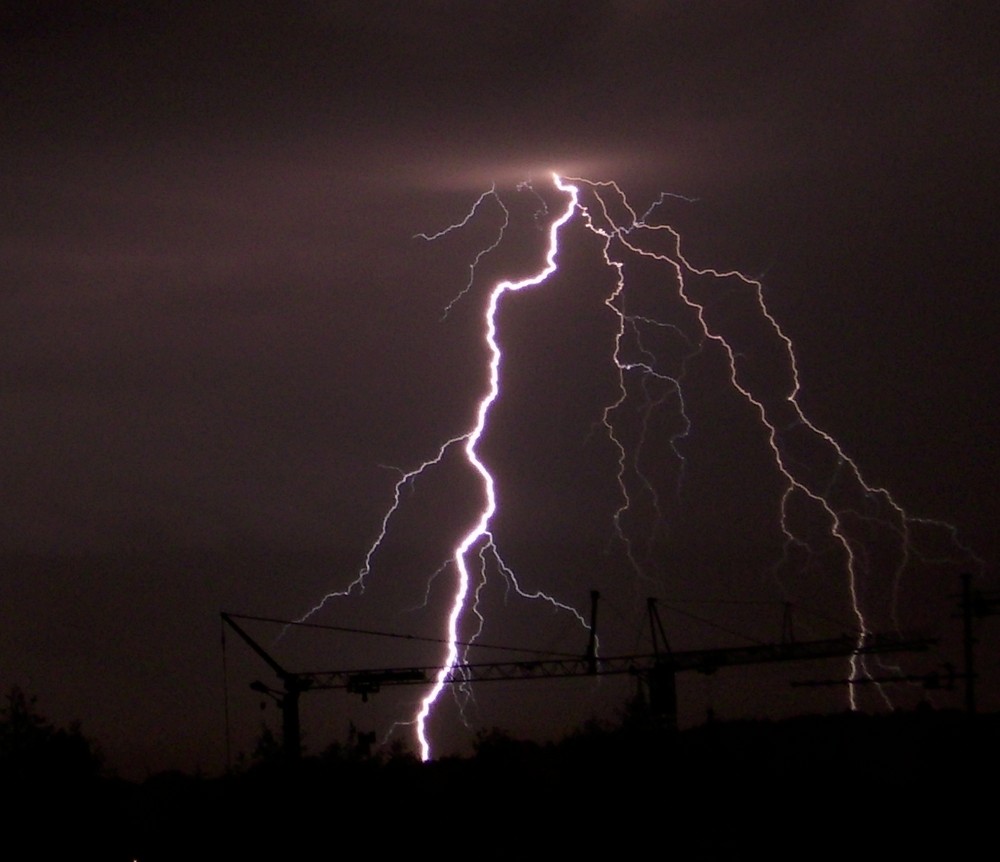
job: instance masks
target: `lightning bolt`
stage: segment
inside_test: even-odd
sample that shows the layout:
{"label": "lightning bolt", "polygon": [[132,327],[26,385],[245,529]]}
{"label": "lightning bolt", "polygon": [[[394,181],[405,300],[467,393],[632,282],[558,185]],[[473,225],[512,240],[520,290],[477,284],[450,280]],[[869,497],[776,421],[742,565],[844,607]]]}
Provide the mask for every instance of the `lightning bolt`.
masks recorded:
{"label": "lightning bolt", "polygon": [[494,479],[479,457],[476,448],[485,428],[490,408],[499,396],[501,351],[496,339],[497,330],[496,315],[501,298],[506,293],[519,291],[542,284],[557,268],[559,230],[573,215],[578,205],[578,191],[575,186],[563,184],[559,177],[554,175],[555,186],[561,191],[568,194],[569,200],[563,212],[550,226],[545,266],[535,275],[520,281],[501,281],[491,291],[485,309],[485,341],[489,350],[489,385],[487,393],[479,403],[474,426],[465,439],[464,448],[467,460],[481,477],[487,500],[477,522],[453,550],[459,576],[447,623],[448,645],[445,660],[430,691],[422,701],[415,719],[417,737],[422,759],[427,760],[431,751],[426,726],[432,710],[458,660],[458,626],[464,610],[470,582],[467,555],[473,547],[487,539],[493,544],[488,529],[497,505]]}
{"label": "lightning bolt", "polygon": [[[605,263],[618,271],[617,287],[605,303],[618,314],[620,323],[613,356],[619,375],[620,396],[604,413],[603,422],[619,450],[619,486],[623,501],[615,515],[615,526],[620,536],[620,520],[631,504],[625,481],[625,452],[617,439],[611,415],[629,398],[626,373],[638,369],[644,377],[665,378],[675,385],[684,426],[681,435],[687,434],[691,426],[683,404],[684,365],[710,341],[720,346],[726,358],[729,384],[753,408],[766,434],[774,465],[784,483],[779,509],[779,523],[785,539],[786,558],[794,547],[810,547],[792,525],[789,511],[794,501],[803,498],[824,513],[828,534],[841,550],[859,649],[872,632],[861,596],[862,579],[875,574],[866,558],[860,525],[875,523],[897,537],[897,561],[892,576],[892,592],[889,611],[894,626],[898,629],[899,585],[914,552],[912,528],[919,524],[947,532],[958,555],[981,568],[984,562],[958,540],[954,525],[931,519],[911,517],[886,488],[867,483],[858,464],[845,452],[840,443],[808,419],[800,403],[801,383],[794,345],[767,307],[761,282],[736,271],[695,267],[681,252],[681,237],[671,226],[650,221],[665,198],[664,194],[639,218],[617,183],[573,179],[590,189],[594,204],[581,206],[581,213],[591,231],[602,238]],[[649,351],[642,345],[640,332],[651,320],[627,314],[622,301],[624,252],[664,264],[674,271],[678,297],[693,313],[697,321],[697,350],[689,351],[677,376],[666,376],[654,369]],[[751,293],[755,314],[766,324],[783,356],[789,379],[783,389],[756,383],[750,361],[711,320],[707,302],[694,297],[687,282],[701,278],[720,284],[733,283]],[[795,456],[795,449],[809,448],[814,460],[833,462],[836,466],[823,477],[811,475]],[[641,361],[626,362],[622,358],[622,340],[627,330],[633,330]],[[855,683],[862,674],[871,678],[862,655],[850,657],[851,681]],[[642,574],[627,537],[621,536],[633,566]],[[855,684],[848,688],[851,709],[858,708]],[[634,467],[643,487],[652,490],[651,482]],[[887,705],[892,705],[881,684],[874,686]],[[666,237],[666,250],[657,250],[656,240]],[[616,258],[613,244],[623,253]],[[616,219],[611,212],[626,214]]]}
{"label": "lightning bolt", "polygon": [[[471,428],[446,440],[433,456],[409,470],[399,470],[392,501],[354,579],[343,589],[329,593],[299,619],[304,622],[332,599],[362,592],[406,490],[457,446],[479,481],[484,499],[472,526],[462,535],[431,579],[453,564],[457,574],[445,625],[445,655],[432,685],[411,719],[422,760],[432,757],[428,723],[446,685],[454,678],[485,622],[479,597],[491,562],[518,596],[544,601],[588,626],[580,611],[543,592],[525,590],[501,556],[490,526],[498,507],[495,479],[477,450],[501,391],[502,352],[498,340],[497,313],[505,294],[541,287],[558,269],[561,231],[576,217],[597,240],[605,266],[613,275],[613,287],[603,301],[616,321],[611,359],[616,373],[617,393],[595,422],[615,451],[618,498],[610,527],[639,583],[657,583],[652,560],[656,530],[664,528],[658,484],[642,466],[641,454],[649,442],[651,415],[672,404],[677,426],[667,440],[676,465],[676,490],[678,495],[686,477],[683,444],[695,427],[686,404],[689,365],[712,348],[722,355],[728,384],[757,419],[781,487],[777,516],[784,550],[772,569],[776,581],[802,557],[816,559],[818,539],[798,524],[804,508],[817,512],[823,525],[822,540],[837,550],[859,648],[873,631],[864,585],[877,576],[872,543],[888,536],[893,544],[888,615],[898,628],[899,583],[919,553],[913,534],[917,527],[946,534],[950,561],[984,563],[960,541],[952,524],[910,516],[887,489],[867,482],[857,464],[834,437],[810,421],[800,403],[801,380],[793,343],[767,307],[762,283],[739,272],[696,267],[681,252],[681,237],[674,228],[656,221],[657,212],[670,195],[662,194],[639,216],[617,183],[551,175],[552,184],[566,202],[550,222],[543,266],[520,281],[500,280],[489,292],[482,315],[482,337],[488,356],[486,391],[478,403]],[[630,307],[628,269],[645,261],[668,274],[685,319],[668,323]],[[783,370],[776,380],[763,374],[754,353],[726,330],[725,319],[716,308],[720,296],[741,296],[749,317],[769,334],[768,354]],[[465,286],[446,306],[443,317],[472,290],[481,260],[502,244],[511,216],[495,185],[479,197],[463,219],[437,232],[415,235],[430,242],[468,225],[491,200],[502,211],[502,222],[493,240],[474,256]],[[651,532],[639,547],[627,523],[638,498],[646,499],[654,514]],[[639,402],[641,419],[631,442],[626,439],[626,406]],[[850,657],[851,682],[871,676],[862,656]],[[459,635],[469,615],[474,617],[472,637],[463,642]],[[669,343],[669,362],[658,355],[665,338]],[[857,708],[856,685],[850,685],[850,707]],[[883,688],[875,683],[885,703],[891,703]],[[540,195],[542,207],[537,215],[549,216]],[[517,190],[536,191],[525,182]]]}

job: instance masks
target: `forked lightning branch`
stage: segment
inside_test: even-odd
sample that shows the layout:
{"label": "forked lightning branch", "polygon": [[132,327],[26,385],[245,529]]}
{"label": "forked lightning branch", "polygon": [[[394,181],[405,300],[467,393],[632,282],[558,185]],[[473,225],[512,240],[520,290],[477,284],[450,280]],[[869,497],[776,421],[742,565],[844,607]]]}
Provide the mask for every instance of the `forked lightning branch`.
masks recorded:
{"label": "forked lightning branch", "polygon": [[[446,618],[441,621],[444,650],[439,670],[413,716],[404,722],[412,726],[423,760],[432,756],[429,722],[445,687],[483,626],[484,612],[477,598],[490,572],[498,572],[522,597],[548,603],[588,628],[584,615],[557,595],[524,589],[501,555],[501,539],[492,532],[493,519],[501,506],[493,469],[478,450],[496,402],[503,397],[502,352],[497,313],[508,293],[542,290],[559,267],[565,228],[576,219],[595,237],[613,286],[603,301],[615,318],[615,338],[608,359],[617,383],[617,395],[595,418],[615,453],[617,501],[610,529],[620,543],[636,578],[656,582],[635,550],[627,515],[637,495],[647,494],[656,504],[655,477],[646,475],[635,447],[668,446],[679,457],[678,438],[697,431],[686,411],[686,367],[708,349],[720,350],[726,367],[724,384],[741,399],[758,423],[781,488],[775,516],[785,551],[774,563],[776,572],[813,553],[816,532],[804,533],[791,513],[804,507],[814,511],[826,543],[836,548],[840,583],[848,602],[859,649],[872,631],[866,585],[871,579],[889,580],[887,606],[878,609],[898,626],[897,587],[918,554],[916,529],[943,532],[956,560],[968,564],[979,560],[956,540],[954,527],[938,521],[910,516],[887,489],[870,484],[839,442],[809,419],[800,403],[800,377],[794,346],[766,305],[761,283],[740,273],[697,267],[685,258],[677,230],[656,220],[664,195],[639,215],[617,183],[551,175],[552,193],[562,202],[550,212],[544,258],[530,277],[518,281],[500,280],[486,294],[481,317],[481,336],[486,349],[482,397],[470,406],[469,424],[447,440],[423,462],[398,476],[391,499],[353,581],[325,595],[300,621],[308,619],[330,601],[364,592],[367,578],[377,576],[377,557],[413,485],[456,447],[481,488],[481,507],[470,515],[474,526],[455,538],[450,556],[433,575],[450,577]],[[663,361],[644,332],[675,324],[630,313],[626,263],[641,261],[663,270],[662,290],[671,290],[695,326],[685,337],[682,360]],[[763,381],[748,368],[748,359],[706,307],[704,282],[719,289],[739,289],[749,299],[743,306],[768,335],[770,353],[779,357],[783,370],[778,380]],[[680,430],[673,439],[661,440],[621,433],[621,408],[630,397],[646,397],[648,410],[664,406],[650,401],[646,387],[654,380],[669,387]],[[480,261],[503,244],[511,215],[496,185],[477,199],[464,217],[446,228],[417,236],[431,242],[471,224],[489,202],[501,209],[502,223],[494,238],[469,263],[469,280],[443,313],[473,290]],[[865,654],[850,656],[850,679],[872,678]],[[880,541],[892,544],[888,553],[868,554],[875,523]],[[511,194],[537,194],[529,184],[521,183]],[[857,707],[855,685],[848,686],[850,707]],[[877,682],[873,685],[888,705],[889,697]],[[474,632],[463,642],[460,632]]]}

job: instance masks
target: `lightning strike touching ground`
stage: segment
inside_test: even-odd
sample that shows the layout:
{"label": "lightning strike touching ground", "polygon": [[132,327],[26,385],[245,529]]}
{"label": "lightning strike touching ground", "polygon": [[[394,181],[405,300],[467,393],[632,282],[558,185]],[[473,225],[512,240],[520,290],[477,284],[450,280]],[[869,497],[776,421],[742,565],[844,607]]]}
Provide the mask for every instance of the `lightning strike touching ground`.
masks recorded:
{"label": "lightning strike touching ground", "polygon": [[[869,482],[839,442],[809,419],[800,403],[801,381],[794,345],[767,306],[761,282],[738,272],[696,267],[682,254],[680,233],[656,218],[665,201],[681,196],[661,194],[639,217],[618,184],[552,175],[553,190],[564,202],[548,226],[544,265],[522,280],[500,280],[490,290],[482,312],[482,340],[487,349],[486,390],[475,409],[471,427],[444,442],[433,457],[398,476],[392,502],[355,578],[345,588],[329,593],[300,619],[306,620],[332,599],[363,593],[373,562],[403,501],[402,494],[457,447],[481,486],[482,506],[432,578],[453,567],[456,579],[448,603],[444,659],[411,721],[423,760],[432,756],[428,723],[445,686],[461,675],[461,665],[486,622],[480,598],[492,566],[519,597],[544,601],[588,627],[579,611],[545,591],[523,589],[513,569],[504,562],[491,526],[499,506],[495,476],[478,449],[502,392],[503,351],[498,336],[498,313],[505,295],[544,286],[559,269],[564,234],[575,221],[592,236],[612,285],[602,300],[614,323],[609,355],[616,391],[593,421],[613,451],[617,500],[608,530],[619,544],[635,581],[649,592],[670,585],[660,558],[671,537],[666,502],[675,508],[687,481],[687,444],[700,427],[689,409],[690,396],[700,385],[692,380],[692,367],[711,358],[722,364],[721,383],[756,423],[777,492],[776,531],[781,535],[780,551],[770,565],[771,586],[787,593],[789,579],[839,574],[858,648],[881,626],[900,627],[899,599],[902,580],[912,566],[942,558],[953,564],[981,567],[983,562],[959,542],[953,525],[910,516],[887,489]],[[463,219],[437,232],[415,235],[431,242],[467,227],[491,200],[499,207],[503,220],[493,239],[474,256],[466,284],[445,308],[444,317],[473,290],[480,263],[503,244],[512,214],[495,185],[479,197]],[[858,708],[858,680],[873,680],[864,655],[850,657],[849,704]],[[646,278],[653,271],[660,300],[651,303],[632,297],[632,279]],[[664,447],[654,428],[654,418],[666,412],[672,416]],[[542,204],[535,217],[549,217],[543,196],[526,182],[516,192],[534,194]],[[663,449],[671,463],[646,459],[653,448]],[[873,688],[887,705],[890,697],[877,682]],[[471,625],[474,633],[463,641],[459,634]],[[932,536],[923,547],[916,532]],[[641,502],[646,515],[635,514]]]}
{"label": "lightning strike touching ground", "polygon": [[536,286],[544,282],[557,266],[559,231],[575,212],[578,203],[576,187],[563,185],[557,176],[555,185],[570,197],[564,212],[551,224],[545,267],[535,276],[517,282],[503,281],[495,286],[489,297],[485,313],[485,338],[490,350],[488,392],[479,404],[474,427],[465,439],[465,450],[468,461],[481,476],[486,496],[486,502],[477,522],[455,547],[454,560],[459,572],[458,582],[447,624],[449,642],[444,663],[431,690],[423,700],[416,717],[416,731],[422,759],[429,759],[431,750],[426,728],[428,717],[458,659],[458,624],[464,610],[470,579],[466,556],[474,546],[488,536],[488,528],[497,505],[494,481],[488,469],[479,459],[476,447],[486,425],[490,408],[500,393],[500,379],[499,372],[501,352],[496,340],[496,313],[501,297],[506,293]]}

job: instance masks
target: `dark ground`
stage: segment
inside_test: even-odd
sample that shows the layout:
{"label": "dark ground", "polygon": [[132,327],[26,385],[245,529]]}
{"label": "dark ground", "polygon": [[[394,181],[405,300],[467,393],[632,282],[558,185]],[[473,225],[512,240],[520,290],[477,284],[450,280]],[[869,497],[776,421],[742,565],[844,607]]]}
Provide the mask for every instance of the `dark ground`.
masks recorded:
{"label": "dark ground", "polygon": [[588,726],[555,745],[518,741],[497,730],[480,734],[474,757],[421,764],[408,754],[364,759],[346,744],[292,765],[267,755],[224,777],[210,778],[179,773],[155,774],[142,783],[125,782],[81,768],[28,770],[6,757],[1,775],[9,802],[7,840],[24,846],[34,858],[51,859],[68,850],[104,859],[298,859],[430,853],[435,859],[590,858],[605,850],[620,858],[639,856],[715,859],[808,859],[912,855],[918,858],[958,857],[974,849],[984,856],[992,839],[991,802],[1000,755],[1000,715],[981,716],[972,721],[961,713],[924,711],[876,716],[854,714],[709,724],[669,737],[631,716],[618,727]]}

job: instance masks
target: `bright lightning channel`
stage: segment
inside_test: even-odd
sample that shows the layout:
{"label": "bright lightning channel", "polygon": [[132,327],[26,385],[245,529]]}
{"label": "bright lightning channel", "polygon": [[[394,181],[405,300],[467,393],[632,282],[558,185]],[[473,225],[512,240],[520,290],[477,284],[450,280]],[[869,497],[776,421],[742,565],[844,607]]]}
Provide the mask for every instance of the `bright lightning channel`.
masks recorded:
{"label": "bright lightning channel", "polygon": [[[694,267],[681,252],[680,235],[671,227],[651,220],[668,195],[662,195],[639,217],[617,184],[551,175],[553,184],[566,198],[565,206],[549,226],[544,266],[534,275],[519,281],[500,280],[491,290],[483,314],[483,339],[489,354],[487,391],[478,403],[472,428],[445,441],[434,456],[408,471],[399,471],[391,504],[354,580],[345,589],[328,593],[299,620],[308,619],[332,599],[363,591],[375,556],[388,534],[391,520],[401,506],[403,490],[440,462],[453,447],[461,446],[467,463],[480,477],[485,500],[473,527],[462,536],[434,576],[454,562],[458,575],[447,618],[445,658],[411,722],[423,761],[432,757],[427,724],[445,686],[459,677],[467,654],[459,652],[459,631],[469,606],[478,621],[472,643],[484,625],[478,596],[486,580],[487,557],[492,558],[508,585],[524,598],[540,599],[574,615],[583,627],[588,626],[580,612],[543,592],[527,593],[500,555],[489,526],[498,506],[494,478],[476,450],[488,424],[490,409],[501,395],[501,351],[497,339],[497,312],[504,294],[542,286],[558,268],[560,231],[576,216],[600,241],[604,263],[615,275],[614,286],[603,302],[618,320],[611,357],[617,373],[618,396],[603,409],[599,422],[616,455],[619,502],[611,525],[634,572],[643,580],[654,583],[622,522],[633,504],[632,483],[651,500],[658,522],[662,516],[656,484],[642,471],[638,454],[645,444],[650,413],[671,397],[676,400],[681,427],[668,441],[680,467],[678,485],[683,479],[684,461],[679,444],[692,430],[683,390],[688,364],[714,342],[726,357],[728,384],[752,409],[764,431],[775,468],[782,481],[778,520],[784,539],[784,556],[775,566],[776,574],[798,548],[813,554],[809,541],[797,532],[789,515],[794,501],[807,501],[825,516],[827,535],[840,550],[846,577],[846,589],[860,648],[872,632],[861,594],[861,581],[867,574],[862,533],[851,528],[857,521],[875,521],[898,540],[889,613],[898,629],[898,586],[915,553],[910,527],[919,525],[945,531],[964,562],[984,563],[958,540],[954,526],[936,520],[910,517],[886,489],[866,483],[859,467],[834,438],[810,421],[799,404],[800,375],[793,345],[765,304],[762,283],[739,272]],[[783,391],[764,391],[750,382],[752,375],[740,350],[712,324],[706,303],[695,298],[688,282],[701,278],[734,283],[751,292],[757,313],[779,344],[789,378]],[[629,312],[626,306],[626,258],[651,260],[673,272],[679,298],[697,322],[693,336],[680,326]],[[444,317],[471,290],[480,261],[503,242],[510,215],[494,185],[480,196],[462,220],[435,233],[415,235],[430,242],[466,226],[490,200],[499,205],[504,217],[494,239],[474,257],[464,289],[445,306]],[[636,377],[646,400],[638,438],[632,457],[616,426],[616,417],[630,397]],[[659,370],[655,351],[644,343],[643,332],[670,331],[684,347],[677,369]],[[791,453],[803,438],[837,466],[825,477],[811,476]],[[850,657],[851,682],[871,676],[862,656]],[[469,558],[475,552],[479,557],[479,583],[473,589]],[[653,380],[667,392],[654,398],[647,386]],[[857,708],[856,685],[848,686],[850,707]],[[886,704],[891,704],[881,685],[874,685]],[[669,251],[657,250],[665,237]]]}
{"label": "bright lightning channel", "polygon": [[439,670],[433,687],[421,702],[415,721],[421,759],[430,759],[431,750],[426,727],[431,712],[458,660],[458,627],[469,589],[470,578],[466,556],[472,547],[488,536],[488,528],[496,508],[496,495],[493,477],[477,455],[476,446],[485,428],[490,408],[500,394],[500,379],[499,372],[501,352],[496,340],[496,314],[500,299],[505,293],[518,291],[541,284],[557,269],[558,241],[560,228],[573,216],[578,204],[578,189],[574,186],[564,184],[557,175],[553,176],[556,187],[570,196],[564,212],[550,225],[545,267],[535,275],[520,281],[501,281],[491,291],[485,311],[485,340],[490,350],[488,391],[479,404],[474,427],[465,439],[464,448],[467,460],[480,475],[486,495],[486,503],[475,526],[464,536],[454,550],[454,558],[459,572],[458,585],[453,598],[447,625],[448,645],[444,664]]}

